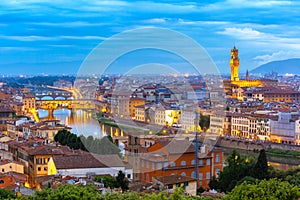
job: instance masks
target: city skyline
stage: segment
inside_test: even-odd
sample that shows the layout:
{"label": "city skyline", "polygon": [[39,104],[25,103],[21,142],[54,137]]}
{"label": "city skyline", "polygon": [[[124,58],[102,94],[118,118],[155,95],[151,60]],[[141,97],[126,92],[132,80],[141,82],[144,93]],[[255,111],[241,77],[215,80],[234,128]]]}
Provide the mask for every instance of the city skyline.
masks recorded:
{"label": "city skyline", "polygon": [[[222,73],[229,73],[229,51],[235,44],[240,51],[241,67],[241,73],[253,69],[261,64],[272,61],[300,57],[298,20],[299,16],[298,12],[299,2],[282,0],[252,1],[245,0],[241,1],[230,0],[224,1],[189,2],[171,1],[84,1],[77,2],[67,1],[46,1],[31,0],[29,1],[5,1],[0,3],[1,10],[0,35],[1,42],[0,51],[0,68],[3,75],[29,74],[33,75],[45,73],[50,74],[75,74],[86,57],[98,44],[114,35],[124,31],[139,28],[147,28],[151,27],[166,28],[186,34],[204,47]],[[146,64],[155,62],[170,66],[176,69],[187,64],[170,54],[161,54],[156,51],[141,51],[120,59],[115,65],[121,74],[136,64],[134,60],[137,55],[142,63]]]}

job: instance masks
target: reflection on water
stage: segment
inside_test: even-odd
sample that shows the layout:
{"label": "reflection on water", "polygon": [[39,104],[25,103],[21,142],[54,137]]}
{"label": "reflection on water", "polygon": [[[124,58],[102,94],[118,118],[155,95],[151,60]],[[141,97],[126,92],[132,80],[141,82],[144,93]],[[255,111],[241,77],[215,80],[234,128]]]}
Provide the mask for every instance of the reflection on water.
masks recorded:
{"label": "reflection on water", "polygon": [[[285,157],[279,156],[281,155],[273,156],[267,155],[268,160],[271,166],[275,168],[276,169],[282,170],[295,169],[296,167],[300,167],[300,159]],[[253,157],[258,158],[259,154],[260,153],[254,153],[253,151],[240,149],[236,149],[237,152],[244,155]],[[221,147],[224,149],[224,159],[227,160],[228,156],[231,154],[234,149]]]}
{"label": "reflection on water", "polygon": [[[59,109],[61,110],[56,110],[53,112],[54,118],[60,120],[62,124],[64,124],[72,128],[71,132],[72,132],[78,135],[90,136],[91,135],[96,138],[99,138],[103,136],[100,125],[99,125],[98,121],[92,118],[92,112],[80,110],[76,111],[76,113],[71,113],[71,111],[67,109]],[[44,110],[38,110],[38,112],[40,119],[47,119],[48,116],[48,112]]]}

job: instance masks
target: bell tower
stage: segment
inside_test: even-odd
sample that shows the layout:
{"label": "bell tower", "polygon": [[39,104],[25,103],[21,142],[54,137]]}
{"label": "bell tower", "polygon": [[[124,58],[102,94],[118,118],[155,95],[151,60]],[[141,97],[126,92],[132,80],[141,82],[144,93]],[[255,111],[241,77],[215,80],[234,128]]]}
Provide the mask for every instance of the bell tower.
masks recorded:
{"label": "bell tower", "polygon": [[233,47],[235,48],[231,49],[230,68],[231,66],[231,81],[239,81],[239,77],[238,70],[239,66],[238,49],[237,50],[235,46]]}

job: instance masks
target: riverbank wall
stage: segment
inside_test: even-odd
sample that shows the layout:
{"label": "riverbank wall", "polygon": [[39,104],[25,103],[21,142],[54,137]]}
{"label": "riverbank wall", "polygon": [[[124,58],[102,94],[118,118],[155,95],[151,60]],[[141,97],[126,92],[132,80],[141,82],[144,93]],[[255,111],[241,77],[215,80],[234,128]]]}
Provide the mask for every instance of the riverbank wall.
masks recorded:
{"label": "riverbank wall", "polygon": [[283,144],[276,143],[262,142],[260,143],[252,141],[242,140],[227,138],[223,138],[219,137],[217,143],[216,141],[216,146],[230,148],[236,149],[251,150],[271,149],[276,149],[293,151],[300,152],[300,147],[299,145]]}

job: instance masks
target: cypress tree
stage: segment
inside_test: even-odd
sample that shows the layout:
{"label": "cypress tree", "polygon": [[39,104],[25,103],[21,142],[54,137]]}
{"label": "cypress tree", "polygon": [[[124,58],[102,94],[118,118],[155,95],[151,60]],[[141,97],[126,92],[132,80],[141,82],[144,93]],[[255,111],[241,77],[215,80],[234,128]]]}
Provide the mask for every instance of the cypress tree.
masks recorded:
{"label": "cypress tree", "polygon": [[264,149],[263,148],[260,152],[258,159],[254,167],[252,172],[252,176],[255,178],[260,179],[260,180],[269,178],[268,163],[266,153]]}

